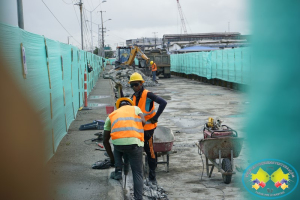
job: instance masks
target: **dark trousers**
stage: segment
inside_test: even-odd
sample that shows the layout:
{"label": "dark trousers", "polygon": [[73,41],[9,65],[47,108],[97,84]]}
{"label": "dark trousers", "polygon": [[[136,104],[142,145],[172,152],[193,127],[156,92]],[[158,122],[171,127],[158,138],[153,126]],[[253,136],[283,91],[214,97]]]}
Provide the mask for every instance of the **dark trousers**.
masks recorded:
{"label": "dark trousers", "polygon": [[152,75],[153,77],[152,76],[153,81],[156,81],[156,71],[152,71]]}
{"label": "dark trousers", "polygon": [[155,167],[156,169],[156,159],[153,148],[153,138],[154,130],[156,129],[154,129],[150,130],[144,131],[144,151],[146,152],[149,166],[149,179],[152,180],[156,180]]}
{"label": "dark trousers", "polygon": [[143,147],[140,147],[136,145],[114,145],[114,151],[115,165],[116,169],[122,169],[122,156],[124,159],[124,163],[126,164],[129,162],[131,166],[133,178],[134,188],[134,198],[137,199],[143,199],[143,160],[142,162]]}

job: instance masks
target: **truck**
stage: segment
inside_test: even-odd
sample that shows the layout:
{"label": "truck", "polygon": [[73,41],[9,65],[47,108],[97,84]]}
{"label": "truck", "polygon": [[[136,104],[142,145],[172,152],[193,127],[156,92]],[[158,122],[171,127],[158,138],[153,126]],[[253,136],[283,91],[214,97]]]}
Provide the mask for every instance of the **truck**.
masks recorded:
{"label": "truck", "polygon": [[165,49],[154,49],[150,50],[146,50],[145,53],[146,56],[157,65],[157,76],[162,75],[166,78],[171,78],[170,63],[170,56]]}

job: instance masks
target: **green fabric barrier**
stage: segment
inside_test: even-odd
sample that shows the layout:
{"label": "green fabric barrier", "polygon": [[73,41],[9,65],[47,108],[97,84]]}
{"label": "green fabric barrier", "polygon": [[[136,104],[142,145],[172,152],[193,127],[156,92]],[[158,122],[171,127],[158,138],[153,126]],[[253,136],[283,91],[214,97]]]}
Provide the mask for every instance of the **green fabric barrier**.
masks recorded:
{"label": "green fabric barrier", "polygon": [[231,82],[236,82],[235,75],[236,77],[235,64],[235,52],[232,48],[232,50],[228,50],[227,52],[228,64],[228,81]]}
{"label": "green fabric barrier", "polygon": [[171,67],[171,71],[179,73],[188,74],[194,74],[208,79],[212,79],[216,78],[222,80],[235,83],[244,84],[250,84],[250,77],[249,75],[251,63],[251,56],[249,48],[243,47],[244,48],[227,49],[208,52],[197,52],[181,54],[172,54],[170,57]]}
{"label": "green fabric barrier", "polygon": [[242,66],[241,59],[242,61],[241,51],[242,53],[241,48],[235,48],[234,51],[234,64],[233,62],[234,66],[235,74],[234,73],[235,77],[235,82],[241,84],[242,82]]}
{"label": "green fabric barrier", "polygon": [[212,51],[211,54],[211,66],[212,78],[217,78],[217,64],[216,60],[217,56],[217,51]]}
{"label": "green fabric barrier", "polygon": [[116,59],[117,58],[109,58],[109,60],[110,64],[114,63]]}
{"label": "green fabric barrier", "polygon": [[[39,115],[44,126],[46,143],[45,147],[47,154],[45,159],[49,160],[55,152],[61,140],[65,136],[70,125],[75,118],[80,106],[83,106],[84,88],[84,72],[88,63],[93,67],[93,71],[87,74],[88,95],[95,85],[102,70],[102,58],[91,53],[80,50],[76,47],[45,38],[42,36],[28,32],[18,28],[0,23],[0,45],[4,52],[1,56],[1,59],[5,59],[10,63],[8,71],[27,97],[35,110]],[[26,80],[23,76],[21,49],[20,44],[23,44],[26,54],[27,71]]]}
{"label": "green fabric barrier", "polygon": [[222,80],[229,81],[228,72],[228,52],[227,50],[223,50],[222,53]]}

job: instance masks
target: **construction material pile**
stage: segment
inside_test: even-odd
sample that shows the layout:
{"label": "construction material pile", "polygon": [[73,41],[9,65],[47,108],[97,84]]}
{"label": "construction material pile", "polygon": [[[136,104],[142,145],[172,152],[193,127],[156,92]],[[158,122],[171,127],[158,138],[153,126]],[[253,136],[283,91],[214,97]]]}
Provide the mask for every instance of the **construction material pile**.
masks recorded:
{"label": "construction material pile", "polygon": [[144,80],[145,81],[143,85],[146,87],[151,87],[156,86],[159,84],[151,80],[151,78],[147,76],[139,69],[132,70],[134,69],[132,67],[128,67],[125,69],[112,69],[109,71],[103,74],[103,78],[106,79],[112,79],[115,83],[119,83],[121,84],[123,88],[130,87],[129,83],[128,82],[130,78],[131,75],[135,72],[137,72],[142,75],[142,76]]}
{"label": "construction material pile", "polygon": [[[143,193],[144,199],[153,200],[168,200],[167,194],[164,189],[156,184],[152,184],[147,178],[144,182]],[[130,191],[130,195],[133,200],[133,188],[131,187],[129,187]]]}

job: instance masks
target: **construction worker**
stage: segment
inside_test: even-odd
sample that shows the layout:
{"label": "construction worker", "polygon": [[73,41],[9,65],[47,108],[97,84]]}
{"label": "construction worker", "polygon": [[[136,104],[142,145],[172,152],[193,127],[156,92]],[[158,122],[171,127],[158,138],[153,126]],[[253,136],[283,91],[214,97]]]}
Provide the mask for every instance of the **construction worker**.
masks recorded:
{"label": "construction worker", "polygon": [[[155,63],[152,61],[150,62],[151,68],[153,81],[156,82],[157,82],[156,79],[156,74],[157,68],[156,63]],[[149,68],[150,70],[150,67]]]}
{"label": "construction worker", "polygon": [[[144,114],[146,120],[146,124],[144,127],[144,151],[146,152],[149,166],[149,179],[152,183],[156,184],[156,175],[155,171],[156,165],[156,156],[153,149],[153,137],[154,131],[157,126],[157,122],[159,117],[165,108],[167,104],[165,100],[157,96],[148,90],[144,89],[143,85],[144,81],[142,76],[139,73],[135,72],[130,77],[129,83],[131,87],[134,91],[133,98],[134,105],[138,106]],[[154,101],[160,105],[156,113],[155,110]]]}
{"label": "construction worker", "polygon": [[[122,179],[122,156],[124,159],[124,174],[127,175],[129,170],[129,162],[131,167],[132,171],[134,187],[134,199],[143,199],[143,189],[143,163],[142,158],[144,142],[144,132],[143,127],[146,122],[143,114],[140,108],[136,106],[132,106],[135,104],[128,98],[123,98],[118,99],[116,103],[116,110],[109,115],[105,121],[103,143],[108,155],[110,156],[111,164],[115,164],[115,171],[111,173],[111,178],[118,180]],[[114,146],[114,155],[112,152],[111,147],[109,143],[110,138],[112,139],[112,143]]]}

